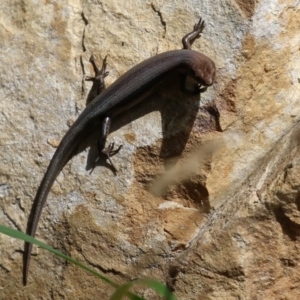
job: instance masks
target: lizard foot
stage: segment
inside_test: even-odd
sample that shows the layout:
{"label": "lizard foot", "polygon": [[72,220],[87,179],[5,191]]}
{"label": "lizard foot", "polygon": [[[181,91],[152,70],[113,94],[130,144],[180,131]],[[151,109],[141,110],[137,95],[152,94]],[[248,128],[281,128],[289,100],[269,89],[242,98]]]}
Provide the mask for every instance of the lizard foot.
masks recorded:
{"label": "lizard foot", "polygon": [[106,158],[107,159],[108,159],[112,167],[114,172],[116,173],[117,171],[116,167],[115,167],[110,158],[111,157],[118,153],[121,149],[123,146],[124,145],[120,145],[117,149],[114,149],[114,143],[110,143],[108,147],[103,149],[102,151],[101,149],[101,154],[103,154]]}

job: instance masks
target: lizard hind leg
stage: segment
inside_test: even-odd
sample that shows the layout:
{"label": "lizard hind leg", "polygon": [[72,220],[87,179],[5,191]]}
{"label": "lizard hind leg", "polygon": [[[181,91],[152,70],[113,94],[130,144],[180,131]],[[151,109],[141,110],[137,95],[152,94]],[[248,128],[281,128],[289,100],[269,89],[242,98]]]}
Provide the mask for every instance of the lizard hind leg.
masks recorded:
{"label": "lizard hind leg", "polygon": [[[121,144],[117,149],[114,149],[114,143],[110,143],[106,148],[106,140],[110,130],[111,121],[111,117],[105,117],[102,123],[102,127],[100,137],[97,143],[98,153],[98,157],[95,162],[95,165],[99,159],[103,158],[108,160],[111,168],[114,174],[116,174],[117,170],[111,160],[111,157],[118,153],[121,150],[122,146]],[[104,59],[101,68],[98,67],[93,56],[91,56],[90,61],[92,64],[94,69],[95,75],[94,77],[86,77],[86,81],[92,81],[96,86],[96,91],[98,96],[105,88],[105,78],[110,72],[106,71],[107,63],[107,55]],[[90,171],[92,172],[94,168]]]}
{"label": "lizard hind leg", "polygon": [[200,18],[197,24],[194,25],[193,31],[185,35],[182,39],[183,49],[191,49],[191,47],[193,43],[196,39],[200,38],[200,34],[201,34],[205,26],[205,22],[203,21],[201,17]]}
{"label": "lizard hind leg", "polygon": [[105,146],[107,137],[109,133],[111,122],[111,121],[110,117],[104,117],[102,125],[102,129],[100,139],[99,139],[97,144],[99,156],[98,159],[104,156],[110,163],[111,168],[114,174],[116,174],[117,170],[110,158],[119,152],[123,146],[121,145],[116,149],[114,149],[114,143],[110,143],[106,148]]}

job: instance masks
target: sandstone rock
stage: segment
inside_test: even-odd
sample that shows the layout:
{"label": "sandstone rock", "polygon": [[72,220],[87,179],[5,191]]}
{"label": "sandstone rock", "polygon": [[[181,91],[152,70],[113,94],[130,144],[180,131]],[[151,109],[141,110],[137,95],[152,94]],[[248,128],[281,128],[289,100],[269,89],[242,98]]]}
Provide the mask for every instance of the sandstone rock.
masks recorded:
{"label": "sandstone rock", "polygon": [[[96,154],[97,133],[83,143],[81,151],[66,166],[58,177],[50,193],[39,224],[37,238],[94,268],[120,283],[137,278],[151,277],[169,284],[179,299],[296,299],[300,298],[299,273],[300,197],[299,118],[300,112],[300,0],[238,1],[171,1],[94,1],[44,2],[3,0],[0,5],[0,56],[0,100],[0,156],[0,223],[24,231],[33,200],[41,179],[60,140],[85,106],[92,85],[83,79],[94,72],[88,60],[93,53],[98,63],[108,54],[108,85],[137,63],[162,52],[181,48],[181,37],[190,31],[201,14],[207,24],[201,38],[194,43],[193,48],[204,53],[215,61],[217,68],[216,83],[200,96],[187,96],[178,90],[178,79],[160,87],[144,102],[115,123],[108,140],[125,146],[113,160],[120,172],[115,177],[106,164],[100,164],[90,173]],[[22,287],[22,242],[0,234],[0,299],[108,299],[113,290],[94,277],[34,246],[28,286]],[[146,288],[142,293],[146,299],[158,299]]]}

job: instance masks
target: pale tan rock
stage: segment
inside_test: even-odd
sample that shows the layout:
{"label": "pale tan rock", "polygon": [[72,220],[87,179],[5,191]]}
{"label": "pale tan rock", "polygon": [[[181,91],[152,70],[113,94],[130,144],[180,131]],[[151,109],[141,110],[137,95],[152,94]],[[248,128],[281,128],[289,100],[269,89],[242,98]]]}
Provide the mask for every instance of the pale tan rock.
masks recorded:
{"label": "pale tan rock", "polygon": [[[119,170],[117,177],[104,165],[99,165],[90,173],[96,153],[97,134],[83,143],[81,151],[66,166],[56,180],[50,193],[38,227],[37,238],[94,268],[120,283],[137,278],[151,277],[169,284],[179,299],[300,299],[299,277],[300,193],[299,123],[300,107],[300,4],[299,0],[219,1],[102,1],[97,3],[77,1],[62,2],[4,1],[0,3],[0,84],[0,156],[0,223],[24,231],[33,200],[41,179],[60,140],[85,106],[92,85],[83,79],[94,74],[88,58],[93,54],[98,63],[108,54],[108,85],[133,66],[145,59],[165,51],[182,48],[181,39],[190,30],[201,14],[207,24],[201,38],[194,43],[193,48],[204,53],[215,61],[217,68],[216,83],[198,98],[185,95],[178,90],[178,81],[171,82],[156,90],[144,103],[128,113],[121,121],[115,123],[108,140],[125,146],[113,160]],[[108,299],[114,290],[98,279],[36,247],[33,251],[28,286],[22,287],[22,242],[0,234],[0,299]],[[148,299],[158,299],[148,289],[141,293]]]}

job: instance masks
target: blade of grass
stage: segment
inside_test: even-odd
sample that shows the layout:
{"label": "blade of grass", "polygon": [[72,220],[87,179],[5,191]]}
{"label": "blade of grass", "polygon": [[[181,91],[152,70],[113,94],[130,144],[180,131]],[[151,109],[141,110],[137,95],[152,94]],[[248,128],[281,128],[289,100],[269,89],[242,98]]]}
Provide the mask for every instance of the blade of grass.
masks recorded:
{"label": "blade of grass", "polygon": [[[94,270],[85,265],[66,255],[58,251],[44,243],[20,231],[13,229],[0,224],[0,232],[11,237],[15,238],[37,245],[42,248],[68,261],[78,266],[101,279],[105,282],[109,284],[113,287],[117,289],[120,285],[107,278]],[[138,300],[144,300],[143,298],[128,291],[127,296],[130,297],[135,297],[131,299]]]}
{"label": "blade of grass", "polygon": [[[122,285],[118,288],[116,290],[110,298],[110,300],[120,300],[128,293],[130,288],[132,287],[133,283],[131,282],[129,283],[127,283]],[[130,300],[134,300],[136,299],[132,299]]]}
{"label": "blade of grass", "polygon": [[165,297],[166,300],[177,300],[177,299],[173,293],[172,293],[168,287],[160,282],[153,279],[140,279],[139,281],[138,279],[138,284],[143,284],[148,286],[158,293],[161,296]]}
{"label": "blade of grass", "polygon": [[128,293],[130,288],[134,285],[140,285],[142,284],[148,286],[161,296],[165,297],[166,300],[176,300],[176,298],[174,294],[170,291],[168,287],[161,283],[155,280],[149,279],[143,279],[139,280],[136,280],[129,283],[126,283],[120,286],[114,293],[111,297],[110,300],[120,300]]}
{"label": "blade of grass", "polygon": [[90,268],[70,257],[58,251],[44,243],[20,231],[1,225],[0,226],[0,232],[1,232],[9,236],[20,239],[27,242],[37,245],[44,249],[76,265],[98,277],[109,284],[115,288],[119,288],[119,285],[102,275]]}

